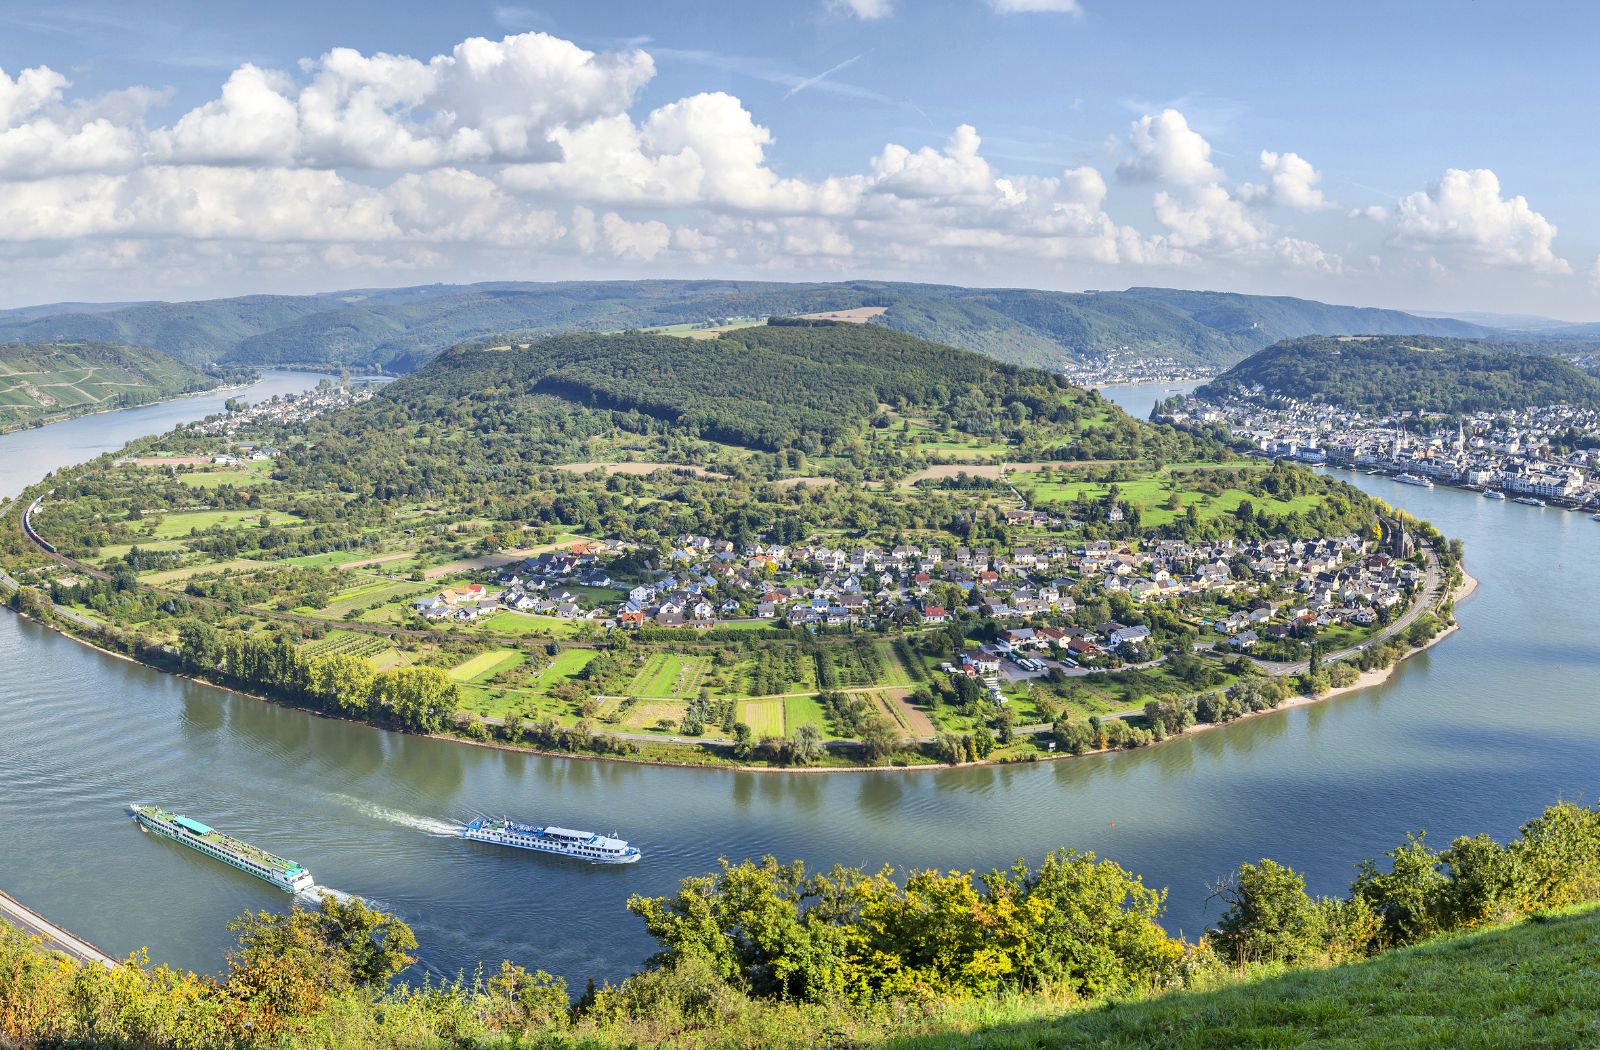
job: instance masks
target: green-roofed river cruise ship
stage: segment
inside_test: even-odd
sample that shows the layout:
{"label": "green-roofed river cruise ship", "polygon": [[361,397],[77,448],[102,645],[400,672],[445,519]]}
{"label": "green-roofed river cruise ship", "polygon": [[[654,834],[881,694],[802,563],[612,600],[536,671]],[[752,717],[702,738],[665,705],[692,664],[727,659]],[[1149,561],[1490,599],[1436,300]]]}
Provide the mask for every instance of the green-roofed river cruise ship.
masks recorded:
{"label": "green-roofed river cruise ship", "polygon": [[223,833],[199,821],[148,805],[132,805],[133,818],[142,829],[161,835],[263,880],[283,890],[296,894],[310,890],[314,884],[313,876],[298,863],[267,852]]}

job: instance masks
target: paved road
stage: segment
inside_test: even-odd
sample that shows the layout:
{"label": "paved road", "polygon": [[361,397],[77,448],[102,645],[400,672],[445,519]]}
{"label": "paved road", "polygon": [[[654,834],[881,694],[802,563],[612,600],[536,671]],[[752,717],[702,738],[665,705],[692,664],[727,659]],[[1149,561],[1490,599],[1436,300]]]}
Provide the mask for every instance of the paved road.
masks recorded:
{"label": "paved road", "polygon": [[117,965],[117,961],[91,944],[55,925],[0,891],[0,919],[42,940],[47,947],[65,954],[81,963],[98,963],[109,968]]}

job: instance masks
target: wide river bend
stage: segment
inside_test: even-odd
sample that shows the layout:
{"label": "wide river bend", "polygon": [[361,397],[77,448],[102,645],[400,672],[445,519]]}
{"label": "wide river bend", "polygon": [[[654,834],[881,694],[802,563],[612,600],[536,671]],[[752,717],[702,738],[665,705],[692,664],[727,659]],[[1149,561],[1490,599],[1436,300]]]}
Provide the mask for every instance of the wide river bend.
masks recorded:
{"label": "wide river bend", "polygon": [[[1421,490],[1355,474],[1356,484],[1463,537],[1480,590],[1460,606],[1461,630],[1405,665],[1386,685],[1132,753],[1007,768],[824,775],[740,774],[544,758],[398,735],[274,707],[117,660],[8,614],[0,614],[0,888],[116,955],[147,945],[156,960],[212,971],[223,965],[228,920],[245,909],[286,907],[281,892],[133,829],[123,810],[129,801],[161,801],[306,863],[322,885],[381,901],[416,928],[426,968],[447,973],[504,958],[583,980],[620,977],[638,966],[653,945],[623,905],[629,893],[668,893],[683,876],[711,871],[719,858],[772,854],[809,863],[990,868],[1066,845],[1107,854],[1170,892],[1167,925],[1193,936],[1217,916],[1207,886],[1242,861],[1271,856],[1305,871],[1314,892],[1343,891],[1356,863],[1424,827],[1435,841],[1485,830],[1501,838],[1557,797],[1592,801],[1600,790],[1600,525],[1585,515],[1502,504],[1450,489]],[[225,394],[202,396],[0,436],[0,492],[13,494],[48,471],[218,409]],[[455,840],[446,821],[499,813],[622,834],[643,848],[645,861],[625,869],[594,868]],[[318,376],[273,372],[248,398],[312,385]],[[1105,391],[1140,417],[1164,388]]]}

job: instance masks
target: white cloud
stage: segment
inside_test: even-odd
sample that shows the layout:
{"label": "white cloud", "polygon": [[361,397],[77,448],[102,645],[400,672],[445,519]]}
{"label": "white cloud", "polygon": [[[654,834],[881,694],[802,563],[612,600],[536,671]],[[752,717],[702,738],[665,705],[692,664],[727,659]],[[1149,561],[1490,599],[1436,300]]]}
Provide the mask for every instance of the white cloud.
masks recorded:
{"label": "white cloud", "polygon": [[990,7],[995,11],[1002,14],[1023,13],[1063,13],[1078,17],[1084,12],[1079,0],[987,0]]}
{"label": "white cloud", "polygon": [[1233,197],[1221,185],[1211,184],[1193,188],[1184,199],[1162,190],[1154,197],[1154,208],[1157,219],[1167,229],[1170,241],[1177,247],[1219,254],[1256,246],[1268,237],[1269,229],[1250,215],[1243,202]]}
{"label": "white cloud", "polygon": [[219,98],[188,112],[172,128],[155,131],[150,141],[157,158],[176,163],[256,163],[322,167],[399,168],[451,164],[554,159],[559,153],[550,138],[558,129],[623,112],[654,73],[653,61],[643,51],[597,54],[545,33],[524,33],[495,41],[474,37],[427,61],[387,54],[368,55],[338,47],[301,66],[310,79],[303,84],[284,73],[243,65],[231,75]]}
{"label": "white cloud", "polygon": [[1220,181],[1223,173],[1210,162],[1211,146],[1201,135],[1191,129],[1183,115],[1175,109],[1168,108],[1155,115],[1145,115],[1132,123],[1128,143],[1131,153],[1117,168],[1118,176],[1128,181],[1158,182],[1179,185],[1195,185]]}
{"label": "white cloud", "polygon": [[1448,169],[1441,179],[1399,200],[1395,208],[1396,226],[1390,242],[1400,247],[1425,251],[1442,264],[1452,259],[1470,264],[1522,269],[1548,274],[1570,274],[1571,266],[1553,252],[1552,243],[1558,229],[1542,215],[1531,208],[1524,196],[1502,197],[1498,177],[1489,169]]}
{"label": "white cloud", "polygon": [[1315,185],[1321,181],[1321,174],[1308,162],[1293,152],[1281,153],[1263,150],[1260,155],[1260,168],[1267,178],[1266,184],[1246,184],[1240,187],[1239,196],[1248,202],[1266,202],[1306,212],[1323,210],[1334,206]]}
{"label": "white cloud", "polygon": [[864,20],[875,20],[887,18],[892,14],[892,0],[827,0],[827,7],[831,10],[843,12]]}

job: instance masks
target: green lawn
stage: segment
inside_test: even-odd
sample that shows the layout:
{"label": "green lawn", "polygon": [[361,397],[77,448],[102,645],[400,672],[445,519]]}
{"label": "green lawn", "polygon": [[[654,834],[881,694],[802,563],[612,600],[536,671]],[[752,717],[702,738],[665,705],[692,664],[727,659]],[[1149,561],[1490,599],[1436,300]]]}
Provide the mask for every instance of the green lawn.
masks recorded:
{"label": "green lawn", "polygon": [[209,489],[228,484],[244,489],[272,483],[271,477],[260,471],[246,469],[244,470],[227,470],[199,471],[179,474],[178,479],[182,484],[195,488]]}
{"label": "green lawn", "polygon": [[828,735],[825,717],[820,702],[813,696],[789,697],[783,700],[785,722],[791,731],[797,730],[804,725],[811,725],[824,735]]}
{"label": "green lawn", "polygon": [[298,524],[303,520],[284,511],[236,510],[209,510],[167,514],[152,530],[154,537],[160,539],[174,539],[189,536],[192,530],[204,531],[214,526],[220,526],[227,530],[258,527],[264,517],[279,525]]}
{"label": "green lawn", "polygon": [[780,737],[784,735],[785,717],[785,700],[771,699],[773,700],[741,701],[738,705],[738,718],[749,726],[757,738],[769,736]]}
{"label": "green lawn", "polygon": [[475,656],[453,668],[448,673],[449,677],[456,682],[485,682],[502,671],[520,665],[525,659],[523,654],[514,650],[496,649]]}
{"label": "green lawn", "polygon": [[[1196,467],[1173,475],[1167,473],[1115,483],[1121,499],[1139,508],[1143,526],[1167,525],[1194,505],[1202,521],[1233,513],[1246,499],[1253,504],[1257,513],[1278,516],[1312,510],[1322,502],[1322,496],[1310,495],[1284,501],[1230,487],[1215,495],[1191,488],[1188,481],[1200,470]],[[1062,482],[1054,470],[1013,476],[1014,483],[1032,502],[1041,505],[1066,504],[1082,500],[1104,500],[1114,483],[1070,478]],[[1175,509],[1168,504],[1175,495],[1178,504]]]}
{"label": "green lawn", "polygon": [[556,637],[569,637],[577,632],[580,622],[552,617],[508,611],[503,611],[475,624],[485,634],[504,637],[518,637],[528,635],[538,635]]}
{"label": "green lawn", "polygon": [[908,673],[902,664],[889,641],[878,641],[874,643],[882,663],[884,684],[894,688],[911,688],[913,684]]}

